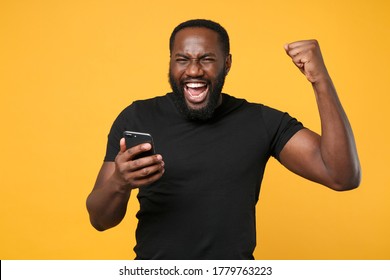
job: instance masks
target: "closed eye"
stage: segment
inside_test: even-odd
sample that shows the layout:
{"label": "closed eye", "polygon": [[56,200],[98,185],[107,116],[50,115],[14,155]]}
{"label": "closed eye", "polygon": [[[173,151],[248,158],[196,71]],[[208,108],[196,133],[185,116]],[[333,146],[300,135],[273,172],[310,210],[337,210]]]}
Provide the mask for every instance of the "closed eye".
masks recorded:
{"label": "closed eye", "polygon": [[179,63],[180,64],[187,64],[190,60],[189,58],[182,56],[177,57],[175,58],[175,62]]}
{"label": "closed eye", "polygon": [[188,57],[184,55],[176,55],[175,59],[174,61],[179,64],[182,65],[188,65],[192,60],[201,64],[204,65],[210,64],[216,62],[216,58],[213,56],[209,54],[206,54],[198,58],[194,58]]}
{"label": "closed eye", "polygon": [[213,57],[206,56],[208,57],[202,57],[200,60],[201,63],[212,63],[216,61],[217,60]]}

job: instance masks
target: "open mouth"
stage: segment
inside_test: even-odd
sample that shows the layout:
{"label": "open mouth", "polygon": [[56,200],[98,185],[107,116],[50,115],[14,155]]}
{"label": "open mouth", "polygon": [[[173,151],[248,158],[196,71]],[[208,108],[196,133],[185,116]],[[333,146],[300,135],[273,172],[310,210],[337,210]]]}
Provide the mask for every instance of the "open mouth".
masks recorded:
{"label": "open mouth", "polygon": [[205,82],[186,82],[184,86],[184,91],[186,98],[189,103],[200,103],[206,100],[208,93],[208,84]]}

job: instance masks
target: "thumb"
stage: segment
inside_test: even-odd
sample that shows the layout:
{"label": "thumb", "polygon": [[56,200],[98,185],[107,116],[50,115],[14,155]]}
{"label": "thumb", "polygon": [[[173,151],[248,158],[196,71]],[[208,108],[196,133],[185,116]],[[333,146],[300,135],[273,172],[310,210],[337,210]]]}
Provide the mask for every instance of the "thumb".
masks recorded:
{"label": "thumb", "polygon": [[120,152],[124,153],[126,151],[126,147],[125,138],[121,138],[120,141]]}

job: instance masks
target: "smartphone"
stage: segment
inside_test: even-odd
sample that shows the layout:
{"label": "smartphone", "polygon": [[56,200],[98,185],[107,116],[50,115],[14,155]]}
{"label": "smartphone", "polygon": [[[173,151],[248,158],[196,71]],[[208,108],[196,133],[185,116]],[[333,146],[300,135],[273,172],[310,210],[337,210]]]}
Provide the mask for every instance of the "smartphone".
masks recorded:
{"label": "smartphone", "polygon": [[123,134],[124,139],[125,137],[126,148],[128,149],[137,145],[145,143],[150,143],[152,147],[151,150],[142,153],[137,155],[134,159],[142,158],[143,157],[150,156],[155,154],[153,139],[151,135],[147,133],[130,131],[124,131]]}

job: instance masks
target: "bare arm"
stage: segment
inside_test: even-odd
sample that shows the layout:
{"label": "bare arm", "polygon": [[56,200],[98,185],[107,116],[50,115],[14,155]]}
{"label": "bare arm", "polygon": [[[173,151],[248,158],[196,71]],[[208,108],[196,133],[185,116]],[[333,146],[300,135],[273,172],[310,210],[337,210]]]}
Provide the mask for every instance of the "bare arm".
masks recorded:
{"label": "bare arm", "polygon": [[135,156],[151,148],[150,144],[142,144],[126,150],[124,139],[121,139],[120,146],[120,150],[114,162],[105,162],[102,166],[93,189],[87,199],[87,207],[90,217],[91,224],[98,230],[102,231],[115,226],[121,222],[125,215],[132,188],[133,189],[138,188],[152,183],[160,178],[164,172],[164,164],[161,155],[156,155],[133,160]]}
{"label": "bare arm", "polygon": [[317,41],[312,40],[306,41],[299,41],[285,46],[286,51],[296,65],[312,84],[316,98],[321,121],[321,136],[307,129],[304,129],[295,134],[285,146],[280,155],[281,163],[294,172],[304,177],[327,186],[335,190],[347,190],[355,188],[360,184],[361,170],[354,138],[350,124],[341,104],[330,77],[325,66],[319,46]]}

